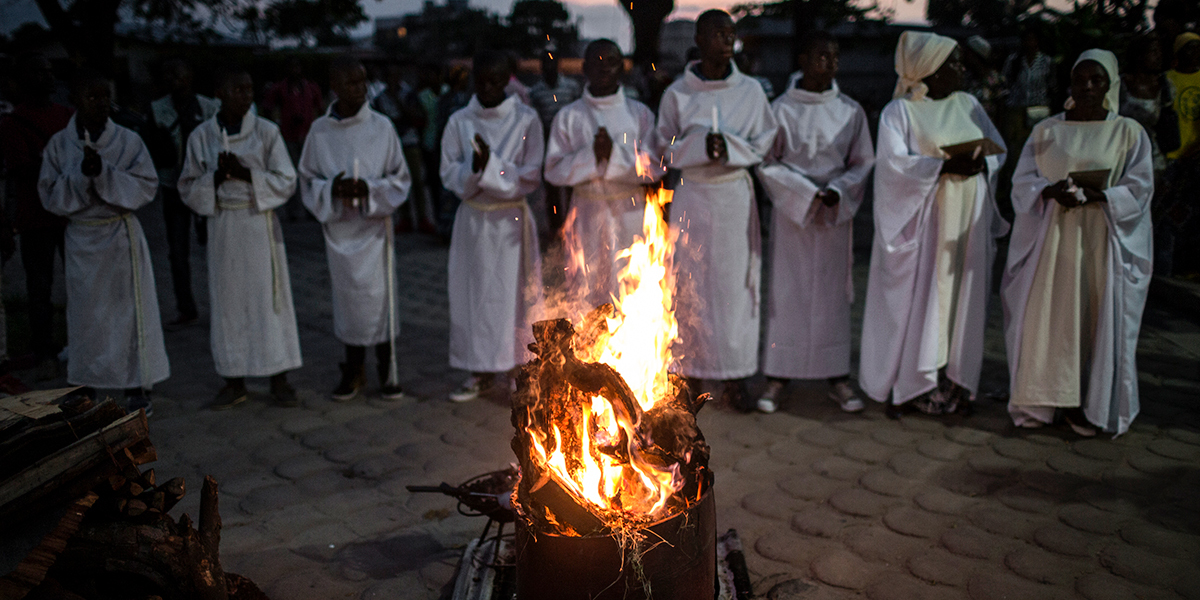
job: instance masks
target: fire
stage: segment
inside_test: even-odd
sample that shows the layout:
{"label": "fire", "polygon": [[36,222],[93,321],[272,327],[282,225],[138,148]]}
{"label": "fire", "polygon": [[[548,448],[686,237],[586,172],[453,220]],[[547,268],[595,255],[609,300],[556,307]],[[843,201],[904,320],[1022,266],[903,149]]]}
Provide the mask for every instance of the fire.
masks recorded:
{"label": "fire", "polygon": [[[670,497],[686,485],[680,464],[642,451],[653,444],[641,417],[678,395],[668,373],[673,361],[671,348],[679,333],[674,313],[674,280],[671,269],[676,238],[663,219],[664,208],[671,200],[671,191],[660,188],[647,193],[641,235],[617,256],[625,263],[618,272],[619,292],[612,300],[613,310],[594,340],[574,338],[574,354],[580,361],[611,366],[628,385],[637,406],[626,406],[617,399],[598,395],[580,395],[579,417],[555,419],[548,431],[529,431],[533,460],[584,506],[611,524],[648,520],[662,515]],[[579,272],[586,267],[579,253],[567,256],[568,272]],[[652,163],[648,155],[637,151],[639,175],[648,174]],[[575,323],[584,327],[583,315],[579,315]]]}

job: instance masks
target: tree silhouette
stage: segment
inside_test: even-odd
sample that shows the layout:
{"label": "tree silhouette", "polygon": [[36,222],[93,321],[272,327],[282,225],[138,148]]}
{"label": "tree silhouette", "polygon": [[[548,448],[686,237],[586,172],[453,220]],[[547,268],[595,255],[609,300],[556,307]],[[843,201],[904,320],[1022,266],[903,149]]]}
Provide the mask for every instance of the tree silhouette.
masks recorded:
{"label": "tree silhouette", "polygon": [[674,10],[674,0],[617,0],[629,15],[632,21],[635,47],[632,59],[635,63],[644,65],[658,60],[659,41],[663,20]]}

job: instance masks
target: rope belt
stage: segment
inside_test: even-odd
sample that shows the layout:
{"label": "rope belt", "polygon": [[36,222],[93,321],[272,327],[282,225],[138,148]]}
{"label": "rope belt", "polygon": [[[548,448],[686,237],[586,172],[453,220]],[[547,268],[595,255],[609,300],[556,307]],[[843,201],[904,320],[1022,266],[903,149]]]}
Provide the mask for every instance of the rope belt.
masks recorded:
{"label": "rope belt", "polygon": [[388,384],[393,385],[398,385],[398,374],[395,333],[396,329],[396,289],[394,235],[392,216],[389,214],[386,219],[385,250],[385,261],[387,288],[388,314],[388,329],[390,352],[390,363],[388,367]]}
{"label": "rope belt", "polygon": [[[536,230],[532,213],[527,203],[524,199],[505,202],[479,202],[471,200],[464,200],[465,204],[473,209],[485,212],[513,209],[521,209],[522,228],[522,266],[524,273],[522,281],[539,275],[536,271],[537,257]],[[526,311],[533,304],[534,300],[531,296],[534,291],[529,288],[532,286],[522,283],[522,293],[526,303]]]}
{"label": "rope belt", "polygon": [[646,198],[640,187],[635,191],[631,191],[632,186],[618,186],[624,188],[612,191],[608,190],[606,185],[602,182],[598,184],[591,183],[573,187],[573,196],[581,199],[611,203],[633,201]]}
{"label": "rope belt", "polygon": [[140,267],[141,263],[140,250],[137,237],[132,227],[134,217],[133,212],[102,219],[75,219],[71,222],[84,226],[95,227],[105,226],[123,222],[127,233],[129,244],[135,302],[135,317],[137,341],[137,347],[141,385],[144,389],[150,387],[149,380],[148,356],[146,350],[142,291]]}
{"label": "rope belt", "polygon": [[[283,280],[284,272],[283,258],[275,242],[278,232],[273,208],[261,213],[266,220],[267,233],[272,272],[273,311],[280,315],[283,311],[283,290],[284,284]],[[246,210],[254,207],[250,201],[241,202],[235,202],[220,200],[217,204],[218,209],[224,211],[231,211]]]}

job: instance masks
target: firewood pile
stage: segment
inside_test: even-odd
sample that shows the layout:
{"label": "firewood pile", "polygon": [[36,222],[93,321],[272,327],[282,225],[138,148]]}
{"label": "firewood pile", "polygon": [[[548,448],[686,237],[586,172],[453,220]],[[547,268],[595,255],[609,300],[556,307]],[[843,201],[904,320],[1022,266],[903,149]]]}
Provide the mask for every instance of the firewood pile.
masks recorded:
{"label": "firewood pile", "polygon": [[10,515],[34,515],[34,507],[69,506],[55,529],[9,574],[0,578],[0,600],[258,600],[266,598],[249,579],[223,571],[220,561],[220,520],[217,481],[206,476],[202,489],[197,523],[186,514],[174,519],[168,512],[185,497],[186,487],[183,477],[160,482],[153,468],[142,471],[138,465],[156,459],[143,412],[128,415],[110,399],[97,402],[62,390],[0,399],[0,520],[11,524]]}
{"label": "firewood pile", "polygon": [[536,531],[570,536],[607,535],[615,530],[645,525],[649,517],[629,513],[619,492],[604,509],[581,501],[569,488],[569,483],[546,468],[546,464],[533,454],[535,432],[545,439],[553,437],[543,432],[558,432],[566,455],[579,455],[588,440],[575,432],[589,432],[583,412],[592,397],[601,396],[609,402],[622,428],[619,437],[598,446],[595,450],[619,465],[638,463],[677,473],[680,484],[657,519],[680,512],[699,499],[707,477],[709,448],[696,425],[696,414],[708,396],[693,397],[680,376],[670,375],[673,397],[645,412],[622,376],[608,364],[582,361],[576,351],[588,347],[607,332],[606,319],[613,315],[613,305],[605,304],[588,314],[578,329],[565,318],[534,323],[534,342],[529,349],[538,356],[519,369],[511,419],[516,430],[512,443],[522,474],[515,497],[522,514]]}

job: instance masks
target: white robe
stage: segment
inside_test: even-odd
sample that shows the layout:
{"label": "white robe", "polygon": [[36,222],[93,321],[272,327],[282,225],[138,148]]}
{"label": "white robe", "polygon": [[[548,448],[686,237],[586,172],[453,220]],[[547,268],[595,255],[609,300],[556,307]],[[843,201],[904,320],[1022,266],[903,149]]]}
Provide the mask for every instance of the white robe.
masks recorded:
{"label": "white robe", "polygon": [[[740,73],[731,63],[731,74],[723,80],[706,81],[693,72],[698,63],[690,63],[683,76],[668,87],[660,104],[658,137],[669,164],[682,171],[682,181],[676,189],[670,211],[671,224],[680,231],[675,259],[677,290],[676,301],[681,343],[681,370],[686,376],[711,379],[745,378],[757,372],[760,317],[761,237],[753,187],[748,168],[759,164],[772,147],[778,127],[760,83]],[[722,163],[708,159],[705,139],[712,129],[712,107],[717,106],[720,133],[724,135],[729,156]]]}
{"label": "white robe", "polygon": [[[767,327],[762,369],[770,377],[812,379],[842,376],[850,374],[851,346],[851,305],[854,295],[851,268],[853,219],[862,202],[867,179],[875,160],[866,114],[859,104],[838,91],[836,84],[832,90],[816,93],[793,87],[773,102],[772,109],[781,128],[773,150],[756,171],[773,204],[771,285],[766,307]],[[841,198],[833,208],[813,199],[823,189],[835,190]]]}
{"label": "white robe", "polygon": [[[614,94],[598,98],[585,89],[584,96],[562,109],[553,120],[546,152],[545,180],[556,186],[572,187],[571,206],[563,233],[565,256],[569,256],[567,289],[588,308],[607,302],[619,293],[618,274],[622,266],[616,254],[632,245],[635,235],[641,235],[645,204],[645,186],[657,178],[649,174],[638,176],[637,154],[652,157],[652,164],[642,165],[654,172],[661,172],[655,134],[654,114],[641,102],[626,97],[622,88]],[[592,146],[599,127],[604,127],[613,141],[613,152],[607,161],[597,162]]]}
{"label": "white robe", "polygon": [[[536,112],[513,94],[496,107],[485,109],[474,95],[467,106],[451,115],[443,134],[440,173],[444,186],[463,200],[455,216],[448,262],[450,325],[449,363],[454,368],[477,372],[501,372],[510,370],[529,356],[525,346],[532,339],[531,324],[539,316],[542,293],[541,271],[536,228],[525,197],[540,186],[544,144],[542,126]],[[478,132],[490,149],[489,162],[477,173],[472,171],[473,154],[472,141]]]}
{"label": "white robe", "polygon": [[[912,118],[913,102],[905,98],[893,100],[882,111],[877,142],[874,206],[875,231],[864,317],[860,364],[860,386],[872,398],[883,403],[891,393],[894,404],[901,404],[938,387],[938,369],[945,365],[947,377],[975,396],[982,367],[984,332],[996,238],[1008,228],[995,206],[993,195],[997,175],[1006,155],[987,156],[985,172],[970,178],[940,174],[945,158],[939,147],[986,137],[1003,147],[1002,138],[975,97],[958,91],[945,99],[918,101],[955,103],[942,108],[953,109],[957,127],[917,127]],[[957,245],[961,266],[950,274],[958,283],[957,289],[939,290],[939,271],[944,270],[940,230],[944,208],[938,198],[943,188],[974,191],[973,196],[957,197],[971,211],[963,216],[964,232]],[[957,301],[950,311],[946,311],[947,297]]]}
{"label": "white robe", "polygon": [[284,204],[296,189],[296,174],[277,125],[250,112],[244,116],[238,133],[228,135],[228,148],[251,172],[251,182],[227,180],[216,190],[213,185],[219,154],[226,149],[221,127],[215,117],[199,125],[189,137],[185,161],[178,181],[182,201],[199,214],[208,217],[210,240],[207,246],[211,315],[211,348],[217,373],[223,377],[264,377],[299,368],[302,362],[282,230],[274,209]]}
{"label": "white robe", "polygon": [[100,138],[91,142],[103,161],[102,174],[92,179],[80,173],[85,143],[79,136],[74,116],[65,128],[50,139],[44,151],[38,187],[43,206],[50,212],[70,218],[65,235],[65,277],[68,302],[67,325],[70,346],[67,377],[70,384],[107,389],[147,388],[170,377],[148,245],[139,221],[132,212],[154,200],[158,182],[154,164],[139,135],[109,120]]}
{"label": "white robe", "polygon": [[[1045,158],[1053,154],[1062,128],[1084,126],[1094,129],[1099,154],[1118,154],[1117,164],[1100,164],[1085,157],[1066,157],[1067,172],[1111,168],[1110,186],[1105,190],[1106,202],[1100,204],[1107,226],[1107,273],[1095,331],[1085,332],[1094,336],[1090,362],[1080,377],[1086,381],[1086,396],[1082,402],[1085,415],[1092,424],[1114,434],[1123,434],[1140,411],[1135,351],[1152,270],[1152,229],[1149,206],[1153,191],[1153,158],[1148,136],[1134,120],[1110,114],[1106,123],[1067,123],[1062,113],[1037,124],[1024,148],[1014,175],[1013,200],[1016,215],[1002,289],[1005,311],[1006,338],[1011,378],[1015,383],[1024,345],[1023,330],[1028,302],[1047,234],[1059,206],[1040,199],[1044,188],[1064,178]],[[1046,406],[1018,406],[1012,411],[1017,422],[1032,418],[1047,422],[1053,419],[1053,404]]]}
{"label": "white robe", "polygon": [[[340,118],[332,116],[336,102],[325,115],[314,121],[305,142],[298,168],[303,202],[323,226],[331,278],[335,336],[347,346],[371,346],[392,342],[399,331],[399,320],[396,315],[395,271],[392,214],[407,198],[411,182],[410,171],[405,161],[400,141],[390,120],[364,104],[356,115]],[[362,208],[344,209],[341,199],[331,197],[332,182],[340,172],[345,179],[353,178],[356,160],[358,164],[358,178],[367,182],[369,193]]]}

